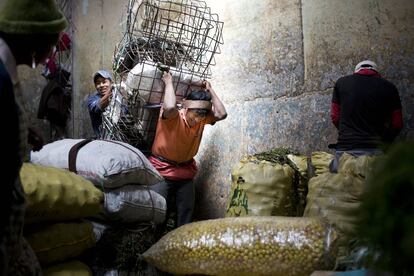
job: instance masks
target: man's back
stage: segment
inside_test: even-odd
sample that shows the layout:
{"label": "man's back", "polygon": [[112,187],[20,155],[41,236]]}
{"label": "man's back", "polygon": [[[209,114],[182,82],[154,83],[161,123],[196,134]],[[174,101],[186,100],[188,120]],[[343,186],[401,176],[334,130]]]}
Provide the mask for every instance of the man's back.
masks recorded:
{"label": "man's back", "polygon": [[332,101],[340,106],[340,110],[339,131],[337,148],[343,150],[371,148],[377,148],[380,142],[385,140],[387,128],[391,123],[391,116],[393,111],[401,109],[401,105],[397,88],[390,82],[378,76],[358,74],[354,74],[340,78],[336,83]]}

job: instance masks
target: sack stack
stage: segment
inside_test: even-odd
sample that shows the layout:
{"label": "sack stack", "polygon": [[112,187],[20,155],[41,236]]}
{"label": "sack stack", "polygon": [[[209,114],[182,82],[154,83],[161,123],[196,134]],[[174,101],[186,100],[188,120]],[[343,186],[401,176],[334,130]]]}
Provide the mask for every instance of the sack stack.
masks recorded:
{"label": "sack stack", "polygon": [[232,174],[232,180],[226,213],[226,217],[265,216],[296,216],[299,221],[308,217],[317,217],[324,220],[338,232],[338,250],[337,263],[345,262],[352,249],[349,243],[354,234],[355,221],[354,223],[355,212],[360,204],[360,198],[364,191],[366,180],[369,175],[375,157],[367,156],[355,157],[346,153],[339,159],[338,173],[330,173],[330,164],[334,157],[331,153],[320,151],[312,152],[309,156],[299,155],[282,148],[246,157],[233,167]]}
{"label": "sack stack", "polygon": [[[70,170],[90,181],[103,193],[103,199],[99,212],[89,218],[97,243],[91,255],[95,255],[100,242],[108,243],[108,239],[101,239],[108,232],[115,231],[120,234],[110,241],[117,244],[128,234],[117,230],[126,229],[139,232],[143,229],[154,235],[152,227],[164,221],[166,212],[166,199],[150,189],[151,185],[158,183],[163,179],[142,152],[128,144],[117,141],[103,140],[63,139],[44,146],[42,150],[31,154],[31,162],[38,164]],[[149,245],[141,250],[146,250]],[[93,265],[97,265],[94,261]]]}
{"label": "sack stack", "polygon": [[62,169],[60,169],[25,163],[22,168],[20,173],[22,184],[27,200],[27,208],[25,220],[25,227],[24,236],[36,255],[42,267],[46,269],[51,265],[64,262],[70,259],[77,257],[87,249],[93,247],[96,241],[92,224],[82,218],[95,215],[100,212],[104,194],[89,181],[80,176]]}

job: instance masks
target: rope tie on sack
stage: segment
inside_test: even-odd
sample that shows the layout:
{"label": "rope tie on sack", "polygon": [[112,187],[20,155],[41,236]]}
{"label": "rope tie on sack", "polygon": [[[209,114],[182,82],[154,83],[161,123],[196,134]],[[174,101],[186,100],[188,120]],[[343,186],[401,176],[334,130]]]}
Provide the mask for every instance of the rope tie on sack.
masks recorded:
{"label": "rope tie on sack", "polygon": [[81,141],[72,146],[68,154],[68,167],[69,171],[74,173],[77,174],[76,161],[79,150],[84,146],[90,142],[94,140],[91,139],[85,139]]}

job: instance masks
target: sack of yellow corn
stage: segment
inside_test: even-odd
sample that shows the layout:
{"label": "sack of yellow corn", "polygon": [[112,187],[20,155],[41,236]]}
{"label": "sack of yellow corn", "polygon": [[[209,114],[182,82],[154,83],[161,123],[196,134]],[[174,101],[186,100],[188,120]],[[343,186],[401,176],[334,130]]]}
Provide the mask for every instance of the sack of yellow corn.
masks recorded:
{"label": "sack of yellow corn", "polygon": [[24,163],[20,173],[22,184],[27,201],[27,206],[25,224],[31,223],[49,221],[65,221],[95,215],[100,212],[104,194],[89,181],[80,176],[63,169],[41,166],[28,163]]}
{"label": "sack of yellow corn", "polygon": [[161,270],[174,274],[199,274],[227,276],[232,275],[239,275],[308,276],[315,270],[332,269],[336,256],[336,232],[322,221],[316,218],[282,217],[232,217],[195,222],[182,226],[168,233],[143,254],[144,259]]}

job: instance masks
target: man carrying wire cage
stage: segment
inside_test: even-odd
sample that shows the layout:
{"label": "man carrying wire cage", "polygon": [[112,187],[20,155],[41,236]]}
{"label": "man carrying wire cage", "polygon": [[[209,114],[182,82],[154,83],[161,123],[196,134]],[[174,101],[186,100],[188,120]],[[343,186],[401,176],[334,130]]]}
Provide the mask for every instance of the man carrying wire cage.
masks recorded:
{"label": "man carrying wire cage", "polygon": [[227,115],[225,107],[213,89],[208,81],[203,81],[203,85],[204,89],[192,91],[183,101],[182,108],[178,109],[176,103],[176,96],[173,86],[172,75],[168,72],[164,72],[162,78],[165,84],[165,93],[158,121],[154,142],[152,148],[152,155],[148,158],[152,164],[165,179],[165,183],[156,184],[152,189],[162,195],[167,199],[167,220],[170,213],[175,211],[177,216],[176,227],[192,222],[195,197],[195,190],[193,180],[197,171],[197,167],[196,162],[193,157],[197,154],[205,125],[209,124],[213,125],[216,122],[225,119]]}

